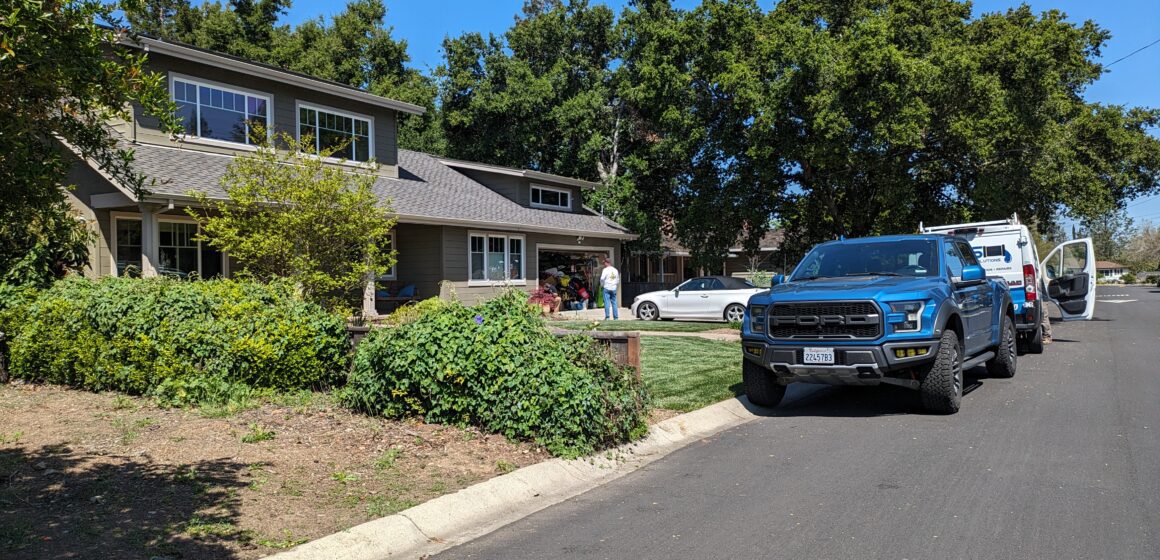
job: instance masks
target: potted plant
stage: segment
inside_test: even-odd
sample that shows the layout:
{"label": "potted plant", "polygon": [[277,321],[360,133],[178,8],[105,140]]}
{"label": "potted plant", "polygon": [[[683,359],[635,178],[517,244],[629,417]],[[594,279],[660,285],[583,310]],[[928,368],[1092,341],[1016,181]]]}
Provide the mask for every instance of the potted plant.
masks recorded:
{"label": "potted plant", "polygon": [[537,288],[531,292],[528,300],[529,304],[540,306],[544,315],[548,315],[552,312],[557,300],[557,296],[541,288]]}

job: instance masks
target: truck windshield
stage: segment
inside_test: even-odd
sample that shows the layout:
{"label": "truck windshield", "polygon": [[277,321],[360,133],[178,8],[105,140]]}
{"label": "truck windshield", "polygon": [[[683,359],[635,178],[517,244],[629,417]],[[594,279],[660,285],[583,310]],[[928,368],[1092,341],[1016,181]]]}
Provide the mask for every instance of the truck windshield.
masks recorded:
{"label": "truck windshield", "polygon": [[820,278],[872,275],[926,277],[938,275],[937,242],[931,240],[914,239],[889,241],[848,241],[815,247],[803,260],[791,280],[806,280]]}

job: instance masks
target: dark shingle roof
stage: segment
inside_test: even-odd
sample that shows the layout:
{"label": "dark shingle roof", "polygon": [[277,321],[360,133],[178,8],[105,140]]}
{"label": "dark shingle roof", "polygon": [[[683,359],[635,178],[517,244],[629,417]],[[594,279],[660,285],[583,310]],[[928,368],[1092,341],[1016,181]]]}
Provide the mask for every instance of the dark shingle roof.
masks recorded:
{"label": "dark shingle roof", "polygon": [[[382,200],[389,201],[391,210],[399,216],[401,222],[461,223],[465,225],[498,229],[513,228],[599,236],[624,236],[630,233],[623,227],[590,212],[570,213],[524,207],[445,165],[429,154],[399,149],[399,178],[378,178],[373,188]],[[131,145],[135,152],[135,169],[156,181],[148,187],[154,198],[187,197],[191,191],[201,192],[212,198],[225,199],[226,194],[219,184],[233,156],[207,153],[194,150],[145,144]]]}

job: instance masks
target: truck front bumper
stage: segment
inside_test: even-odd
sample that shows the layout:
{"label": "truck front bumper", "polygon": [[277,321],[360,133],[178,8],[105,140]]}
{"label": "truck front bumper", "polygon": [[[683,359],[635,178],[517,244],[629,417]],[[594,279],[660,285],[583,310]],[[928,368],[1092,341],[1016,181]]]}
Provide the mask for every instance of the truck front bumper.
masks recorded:
{"label": "truck front bumper", "polygon": [[[797,382],[836,385],[878,385],[883,383],[917,388],[918,382],[914,376],[900,376],[894,375],[926,364],[933,360],[939,349],[939,340],[917,340],[887,343],[873,346],[852,346],[813,344],[775,344],[765,341],[743,340],[744,358],[759,364],[773,372],[780,384],[786,385]],[[820,347],[833,348],[835,356],[834,365],[804,364],[804,351],[806,347]],[[906,356],[910,350],[914,350],[916,355]]]}

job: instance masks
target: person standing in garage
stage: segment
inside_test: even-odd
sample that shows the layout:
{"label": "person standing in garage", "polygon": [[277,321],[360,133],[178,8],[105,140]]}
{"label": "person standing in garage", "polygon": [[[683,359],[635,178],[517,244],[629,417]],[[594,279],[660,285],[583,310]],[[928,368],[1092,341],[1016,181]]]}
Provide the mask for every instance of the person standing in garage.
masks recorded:
{"label": "person standing in garage", "polygon": [[605,258],[603,262],[604,266],[600,279],[604,294],[605,320],[609,320],[610,310],[613,320],[619,320],[618,311],[617,292],[620,280],[619,271],[613,267],[610,258]]}

